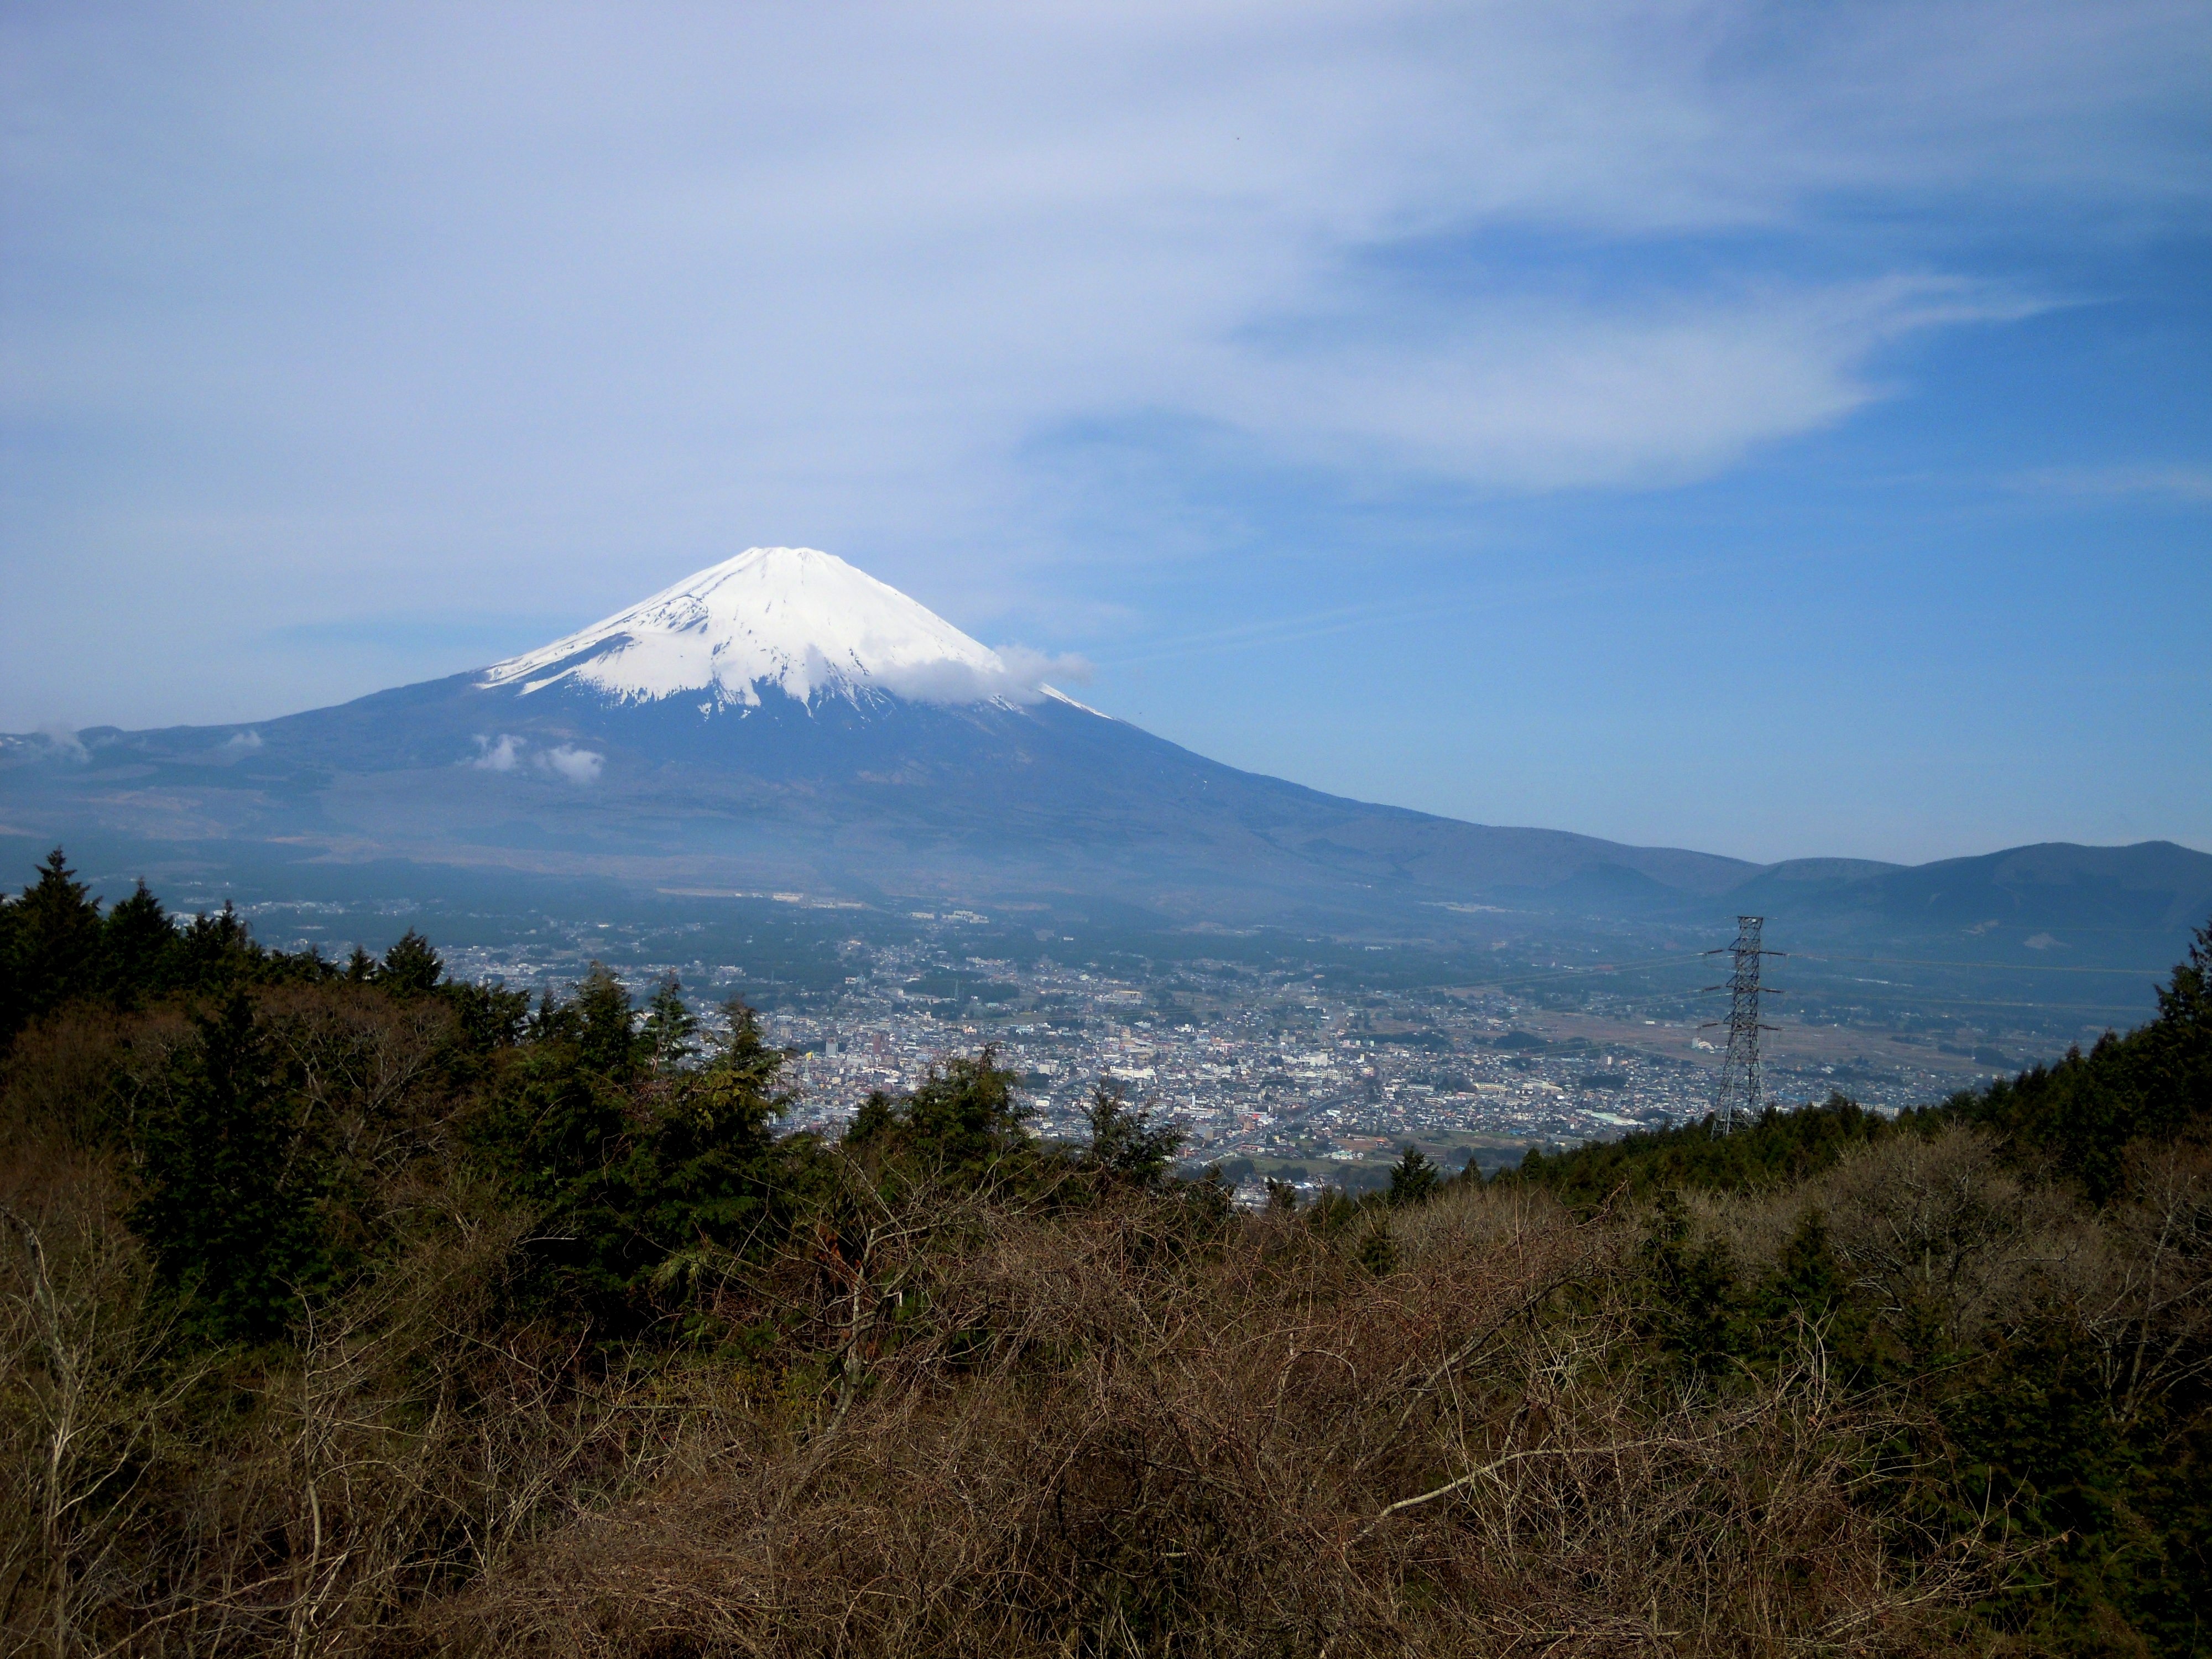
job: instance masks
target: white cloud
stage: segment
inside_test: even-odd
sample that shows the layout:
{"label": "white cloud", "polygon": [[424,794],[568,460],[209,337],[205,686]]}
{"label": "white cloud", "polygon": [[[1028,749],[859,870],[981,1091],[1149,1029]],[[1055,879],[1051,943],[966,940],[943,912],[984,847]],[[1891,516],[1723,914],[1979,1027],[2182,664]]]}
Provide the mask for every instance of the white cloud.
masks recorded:
{"label": "white cloud", "polygon": [[1041,695],[1047,684],[1087,684],[1094,676],[1094,665],[1080,654],[1045,653],[1018,645],[997,647],[996,653],[1006,669],[1010,680],[1032,696]]}
{"label": "white cloud", "polygon": [[1736,461],[1754,445],[1832,423],[1885,392],[1863,366],[1877,349],[1909,333],[1950,323],[2017,319],[2036,305],[1952,279],[1902,276],[1872,282],[1650,299],[1605,312],[1542,300],[1505,295],[1464,305],[1419,340],[1366,338],[1356,325],[1332,331],[1323,344],[1210,377],[1189,400],[1313,463],[1407,468],[1491,485],[1536,489],[1597,483],[1666,483],[1705,476]]}
{"label": "white cloud", "polygon": [[[58,617],[88,582],[142,595],[143,624],[0,634],[26,684],[145,685],[173,698],[180,617],[250,630],[387,608],[396,590],[464,611],[611,609],[729,547],[779,541],[834,547],[906,587],[1001,597],[1006,573],[1052,557],[1009,531],[1041,434],[1152,415],[1227,425],[1273,460],[1529,489],[1645,485],[1711,475],[1759,445],[1838,420],[1889,390],[1871,359],[1901,334],[2005,308],[1956,280],[1914,228],[1970,214],[2132,227],[2194,221],[2212,193],[2197,126],[2207,13],[2174,0],[2027,0],[1781,8],[1726,0],[1437,7],[1425,0],[1152,1],[1068,7],[478,9],[402,4],[355,11],[159,9],[119,33],[95,9],[16,9],[0,26],[11,119],[0,168],[10,255],[0,420],[93,438],[11,484],[10,533],[54,554],[17,587],[14,617]],[[289,672],[331,673],[302,645]]]}
{"label": "white cloud", "polygon": [[578,785],[587,785],[596,782],[601,774],[605,757],[601,753],[568,744],[562,744],[548,750],[541,751],[533,757],[538,766]]}
{"label": "white cloud", "polygon": [[475,739],[477,754],[463,763],[471,768],[504,774],[516,770],[526,759],[538,771],[557,776],[574,784],[587,785],[597,782],[604,766],[604,754],[565,743],[549,749],[532,749],[526,740],[513,734],[501,733],[495,739],[479,734]]}
{"label": "white cloud", "polygon": [[475,740],[478,753],[468,764],[473,768],[502,773],[513,770],[518,763],[525,746],[523,740],[510,734],[500,734],[495,741],[480,734]]}
{"label": "white cloud", "polygon": [[90,757],[76,730],[59,723],[49,723],[40,729],[38,735],[44,738],[57,757],[80,763],[88,763]]}
{"label": "white cloud", "polygon": [[905,667],[892,666],[876,669],[872,677],[897,695],[915,701],[958,705],[997,698],[1021,705],[1042,700],[1048,678],[1079,684],[1090,680],[1092,665],[1080,655],[1045,653],[1017,645],[996,649],[1000,667],[994,672],[947,659]]}

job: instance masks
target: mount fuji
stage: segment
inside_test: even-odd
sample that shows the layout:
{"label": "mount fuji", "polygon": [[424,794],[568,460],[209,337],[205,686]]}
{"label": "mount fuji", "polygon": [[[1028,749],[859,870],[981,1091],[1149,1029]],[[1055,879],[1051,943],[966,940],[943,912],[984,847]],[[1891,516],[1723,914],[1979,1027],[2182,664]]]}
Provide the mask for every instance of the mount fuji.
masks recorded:
{"label": "mount fuji", "polygon": [[[1722,898],[1737,890],[1843,914],[1886,910],[1897,866],[1820,860],[1771,867],[1683,849],[1628,846],[1563,831],[1485,826],[1340,798],[1218,763],[1086,706],[1044,681],[1049,663],[988,647],[911,599],[826,552],[757,547],[538,649],[471,672],[256,724],[0,738],[0,839],[34,847],[93,842],[137,869],[400,863],[457,872],[500,871],[690,891],[796,889],[823,896],[1111,901],[1173,922],[1412,919],[1491,902],[1584,915],[1733,914]],[[2039,858],[1936,883],[1978,915],[2021,890],[2066,891],[2075,910],[2107,890],[2167,928],[2212,890],[2212,859],[2162,842],[2132,849],[2037,849]]]}
{"label": "mount fuji", "polygon": [[804,705],[832,696],[858,706],[888,696],[945,704],[1037,700],[1002,659],[907,596],[830,555],[809,549],[757,548],[682,581],[591,627],[484,671],[477,684],[483,688],[514,687],[526,696],[565,682],[620,705],[695,699],[699,714],[760,708],[764,690]]}
{"label": "mount fuji", "polygon": [[1610,888],[1712,893],[1742,881],[1756,866],[1692,852],[1631,848],[1559,831],[1494,829],[1342,799],[1216,763],[1085,705],[1041,679],[1039,659],[993,651],[913,599],[826,552],[757,547],[708,568],[587,628],[489,667],[255,724],[0,739],[0,781],[12,827],[35,836],[86,836],[237,854],[254,846],[325,861],[385,859],[652,883],[798,887],[824,892],[1114,896],[1168,914],[1243,918],[1473,898],[1499,886],[1544,889],[1587,878]]}

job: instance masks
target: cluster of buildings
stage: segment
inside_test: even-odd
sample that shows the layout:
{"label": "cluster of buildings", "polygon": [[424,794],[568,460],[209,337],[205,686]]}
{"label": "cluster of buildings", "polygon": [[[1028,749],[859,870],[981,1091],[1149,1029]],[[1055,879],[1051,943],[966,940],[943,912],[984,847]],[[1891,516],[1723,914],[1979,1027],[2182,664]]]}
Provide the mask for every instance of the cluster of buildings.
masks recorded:
{"label": "cluster of buildings", "polygon": [[799,1097],[793,1127],[833,1129],[872,1091],[910,1090],[942,1059],[988,1048],[1018,1078],[1039,1134],[1079,1140],[1093,1091],[1103,1085],[1182,1132],[1188,1156],[1257,1179],[1278,1175],[1299,1186],[1358,1183],[1352,1165],[1377,1168],[1415,1144],[1449,1166],[1517,1161],[1528,1146],[1568,1144],[1702,1113],[1711,1088],[1705,1069],[1630,1048],[1604,1049],[1580,1038],[1554,1042],[1521,1028],[1509,999],[1476,994],[1317,996],[1291,973],[1210,972],[1206,963],[1179,966],[1170,989],[1088,967],[965,957],[960,963],[975,991],[943,997],[915,994],[920,964],[880,961],[826,1009],[777,1011],[767,1018],[771,1036],[796,1054],[789,1076]]}
{"label": "cluster of buildings", "polygon": [[[1372,1184],[1407,1145],[1417,1146],[1446,1169],[1516,1164],[1531,1146],[1556,1147],[1702,1116],[1710,1107],[1717,1054],[1690,1018],[1638,1018],[1618,1011],[1577,1036],[1553,1006],[1536,1006],[1496,988],[1321,989],[1310,964],[1060,960],[970,954],[988,918],[962,911],[921,916],[921,937],[890,943],[849,938],[836,950],[842,982],[786,991],[738,963],[641,960],[675,942],[640,938],[627,954],[621,927],[580,927],[565,947],[450,952],[455,971],[538,986],[574,979],[586,957],[610,961],[641,998],[672,972],[703,1012],[733,994],[758,1004],[769,1037],[791,1052],[792,1127],[834,1133],[872,1092],[909,1091],[946,1059],[988,1048],[1016,1075],[1038,1134],[1079,1141],[1094,1090],[1107,1085],[1179,1131],[1194,1163],[1219,1164],[1251,1193],[1270,1177],[1304,1188]],[[1878,1107],[1941,1094],[1933,1077],[1811,1064],[1769,1066],[1769,1087],[1786,1101],[1820,1099],[1835,1085]]]}

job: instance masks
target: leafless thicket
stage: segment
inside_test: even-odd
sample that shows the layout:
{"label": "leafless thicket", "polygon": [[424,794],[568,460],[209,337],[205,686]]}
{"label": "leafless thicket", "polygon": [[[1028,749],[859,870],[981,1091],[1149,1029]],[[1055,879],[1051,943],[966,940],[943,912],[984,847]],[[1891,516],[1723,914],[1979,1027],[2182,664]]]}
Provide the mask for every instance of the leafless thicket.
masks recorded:
{"label": "leafless thicket", "polygon": [[[368,1000],[305,1009],[284,1028],[375,1228],[372,1262],[343,1294],[303,1304],[290,1340],[252,1356],[197,1354],[179,1340],[126,1227],[122,1172],[78,1149],[55,1102],[98,1073],[137,1076],[113,1033],[58,1030],[20,1049],[10,1085],[46,1103],[14,1115],[0,1160],[0,1641],[21,1654],[1261,1655],[1934,1653],[1967,1639],[1957,1615],[2007,1565],[1972,1528],[1936,1536],[1887,1496],[1922,1427],[1898,1401],[1849,1390],[1814,1322],[1773,1366],[1703,1384],[1655,1350],[1643,1317],[1650,1218],[1621,1204],[1581,1220],[1539,1196],[1468,1188],[1390,1218],[1396,1267],[1379,1279],[1363,1266],[1358,1229],[1331,1238],[1299,1217],[1218,1217],[1172,1195],[1013,1195],[878,1181],[847,1164],[821,1214],[764,1261],[700,1255],[672,1264],[690,1306],[711,1315],[690,1338],[614,1346],[535,1311],[518,1283],[530,1222],[459,1173],[426,1054],[435,1029]],[[2212,1190],[2203,1155],[2170,1148],[2142,1164],[2130,1200],[2094,1213],[1999,1167],[1965,1131],[1884,1144],[1790,1193],[1693,1203],[1694,1224],[1755,1268],[1813,1209],[1869,1302],[1936,1322],[1956,1341],[2024,1306],[2061,1322],[2107,1379],[2115,1413],[2203,1364],[2212,1310]]]}
{"label": "leafless thicket", "polygon": [[1621,1279],[1635,1229],[1613,1218],[1577,1225],[1547,1203],[1468,1193],[1404,1220],[1406,1267],[1379,1280],[1296,1221],[1254,1218],[1216,1249],[1184,1249],[1176,1206],[1156,1200],[1067,1218],[981,1217],[953,1241],[888,1221],[879,1260],[785,1262],[785,1309],[819,1321],[823,1347],[849,1357],[738,1436],[689,1436],[635,1498],[580,1517],[441,1610],[437,1634],[466,1650],[727,1653],[1243,1653],[1903,1651],[1931,1649],[1979,1569],[1971,1553],[1904,1539],[1852,1493],[1891,1423],[1831,1384],[1815,1332],[1783,1375],[1722,1401],[1683,1391],[1631,1340]]}

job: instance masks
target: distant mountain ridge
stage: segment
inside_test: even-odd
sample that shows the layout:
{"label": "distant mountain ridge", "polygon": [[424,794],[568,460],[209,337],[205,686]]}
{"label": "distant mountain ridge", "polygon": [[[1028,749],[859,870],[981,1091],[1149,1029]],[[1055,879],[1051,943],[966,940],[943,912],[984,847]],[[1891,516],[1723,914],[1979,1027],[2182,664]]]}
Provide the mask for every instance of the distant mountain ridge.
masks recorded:
{"label": "distant mountain ridge", "polygon": [[1799,860],[1769,866],[1733,892],[1747,906],[1801,917],[1917,915],[1933,925],[1960,930],[2027,921],[2052,928],[2186,929],[2212,915],[2212,858],[2169,842],[2150,842],[2120,847],[2087,847],[2067,843],[2042,843],[1914,866],[1871,865],[1847,871],[1820,868],[1858,861]]}
{"label": "distant mountain ridge", "polygon": [[1419,919],[1492,906],[1608,917],[1768,911],[1847,929],[2128,926],[2172,931],[2212,910],[2212,857],[2163,842],[2125,848],[2032,848],[1914,868],[1814,858],[1766,866],[1681,848],[1634,847],[1564,831],[1487,826],[1347,799],[1218,763],[1074,701],[885,584],[812,549],[752,549],[561,640],[489,667],[253,725],[0,738],[0,834],[41,842],[88,835],[210,866],[242,857],[347,862],[378,859],[665,885],[781,886],[841,893],[1103,897],[1181,921]]}

